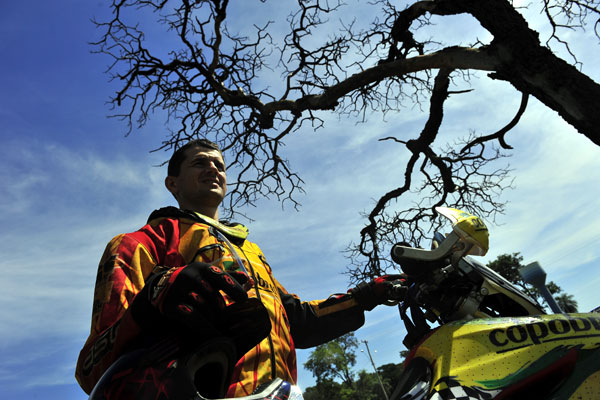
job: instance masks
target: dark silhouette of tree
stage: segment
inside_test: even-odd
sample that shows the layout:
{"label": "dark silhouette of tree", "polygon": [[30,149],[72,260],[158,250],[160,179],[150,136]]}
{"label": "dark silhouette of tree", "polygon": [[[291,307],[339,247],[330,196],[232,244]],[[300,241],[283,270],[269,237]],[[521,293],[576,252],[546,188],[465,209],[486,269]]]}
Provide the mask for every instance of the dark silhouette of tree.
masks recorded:
{"label": "dark silhouette of tree", "polygon": [[[520,274],[519,270],[522,266],[523,257],[517,252],[512,254],[501,254],[494,260],[488,263],[487,266],[495,271],[511,282],[536,301],[541,305],[545,304],[543,297],[539,291],[529,284],[525,283]],[[577,303],[572,296],[566,293],[562,293],[562,290],[553,280],[546,283],[549,291],[553,296],[563,311],[568,312],[577,312]]]}
{"label": "dark silhouette of tree", "polygon": [[[253,204],[260,196],[272,196],[296,206],[296,193],[302,190],[302,179],[280,152],[287,136],[302,129],[316,129],[324,125],[319,113],[329,111],[365,119],[373,112],[399,112],[407,103],[429,108],[429,117],[420,132],[404,132],[393,137],[383,137],[410,155],[397,188],[381,196],[367,216],[358,243],[348,249],[355,266],[348,269],[352,279],[357,280],[382,273],[389,265],[388,244],[402,240],[417,244],[430,227],[436,205],[454,206],[491,219],[505,209],[497,194],[510,185],[509,170],[493,163],[511,149],[504,136],[518,123],[532,95],[596,144],[600,144],[600,86],[577,68],[577,59],[561,33],[591,24],[599,35],[600,0],[553,0],[533,1],[530,6],[540,6],[552,33],[544,44],[510,0],[427,0],[403,2],[373,0],[367,3],[372,8],[373,22],[366,27],[353,21],[342,21],[339,32],[329,25],[345,16],[342,0],[298,0],[288,17],[289,29],[282,41],[272,39],[270,21],[254,25],[252,33],[235,33],[251,28],[246,20],[229,21],[228,7],[236,7],[227,0],[112,0],[112,19],[96,22],[101,32],[94,50],[112,58],[108,73],[121,85],[111,100],[115,117],[124,119],[130,128],[145,125],[152,113],[165,113],[169,121],[177,124],[158,149],[169,150],[194,137],[208,137],[220,143],[237,175],[231,181],[228,208],[233,213],[240,205]],[[508,82],[521,98],[521,105],[498,132],[469,134],[462,142],[442,147],[436,141],[444,119],[444,105],[448,98],[468,91],[460,85],[475,71],[483,71],[490,79]],[[444,32],[435,32],[431,17],[445,18],[454,15],[469,15],[491,35],[491,40],[464,45],[457,43],[443,44]],[[161,40],[168,41],[169,52],[145,39],[144,24],[151,18],[156,18],[151,30],[165,28]],[[418,190],[421,200],[400,212],[391,206],[400,198]],[[571,65],[552,51],[558,45],[572,55]],[[265,73],[280,78],[278,86],[272,86],[263,79]],[[430,39],[420,39],[417,33],[425,27],[432,29]]]}

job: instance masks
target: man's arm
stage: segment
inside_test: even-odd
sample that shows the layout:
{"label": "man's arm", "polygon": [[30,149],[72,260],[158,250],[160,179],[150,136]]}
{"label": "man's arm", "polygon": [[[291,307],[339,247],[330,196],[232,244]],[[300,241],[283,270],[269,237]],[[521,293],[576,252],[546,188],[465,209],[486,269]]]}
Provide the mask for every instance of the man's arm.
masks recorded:
{"label": "man's arm", "polygon": [[140,292],[144,285],[144,280],[157,264],[156,256],[136,239],[135,235],[128,234],[115,237],[107,246],[98,268],[92,313],[92,324],[90,334],[79,356],[76,369],[76,378],[85,392],[90,393],[96,383],[103,373],[110,365],[131,343],[134,338],[140,334],[140,328],[128,310],[136,294]]}
{"label": "man's arm", "polygon": [[335,295],[325,300],[317,300],[309,302],[303,302],[297,296],[287,293],[284,288],[279,288],[280,295],[290,323],[292,337],[296,348],[310,348],[329,341],[361,327],[364,323],[364,311],[350,294]]}
{"label": "man's arm", "polygon": [[308,302],[303,302],[296,296],[290,294],[278,283],[279,292],[291,325],[291,333],[296,347],[301,348],[313,347],[331,340],[361,327],[364,323],[364,311],[370,311],[377,305],[385,303],[390,299],[399,300],[405,296],[407,283],[404,275],[385,275],[368,282],[363,282],[348,291],[348,293],[333,295],[327,299]]}

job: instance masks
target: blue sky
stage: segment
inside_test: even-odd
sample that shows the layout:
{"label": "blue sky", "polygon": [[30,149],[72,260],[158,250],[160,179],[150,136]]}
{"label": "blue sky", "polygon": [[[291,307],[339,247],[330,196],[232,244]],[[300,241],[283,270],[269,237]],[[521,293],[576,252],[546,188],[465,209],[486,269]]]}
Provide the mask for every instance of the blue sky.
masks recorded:
{"label": "blue sky", "polygon": [[[73,378],[76,357],[88,333],[96,265],[108,240],[114,235],[139,228],[153,209],[174,203],[162,185],[165,169],[156,167],[167,155],[148,152],[159,144],[166,130],[159,117],[125,139],[123,123],[105,117],[109,112],[106,101],[115,88],[103,73],[109,60],[91,53],[88,43],[98,37],[90,19],[107,15],[107,1],[62,0],[55,2],[4,2],[0,16],[0,86],[0,132],[1,229],[0,252],[0,399],[86,399]],[[402,131],[417,134],[426,117],[415,107],[399,114],[372,117],[367,125],[325,114],[325,128],[315,132],[305,129],[289,138],[285,152],[306,182],[306,194],[300,197],[303,205],[299,212],[265,200],[247,211],[256,221],[249,224],[253,240],[261,246],[281,283],[306,300],[321,298],[347,289],[347,278],[342,274],[348,261],[341,254],[350,241],[356,241],[364,222],[358,213],[369,209],[380,195],[403,183],[399,179],[405,156],[387,142],[377,142],[378,138]],[[516,149],[510,161],[517,187],[504,196],[510,202],[505,216],[491,226],[491,250],[484,262],[504,253],[521,252],[526,262],[538,260],[552,278],[579,301],[581,311],[600,305],[597,297],[600,227],[597,205],[600,194],[600,149],[576,132],[553,113],[533,101],[520,126],[506,138]],[[473,129],[489,133],[511,119],[520,99],[508,85],[490,81],[483,75],[473,78],[474,92],[451,100],[442,132],[450,140]],[[365,326],[355,334],[361,340],[369,340],[376,364],[397,362],[404,331],[394,308],[379,308],[368,314]],[[575,50],[584,62],[582,70],[599,82],[597,40],[586,34],[569,33],[577,43]],[[240,15],[261,16],[267,5],[272,13],[286,12],[282,1],[258,6],[244,1]],[[475,27],[456,20],[446,27],[449,37],[469,33],[485,38]],[[300,370],[300,385],[307,386],[314,382],[309,373]],[[360,354],[357,368],[371,369],[367,357]],[[299,351],[299,366],[305,361],[310,351]]]}

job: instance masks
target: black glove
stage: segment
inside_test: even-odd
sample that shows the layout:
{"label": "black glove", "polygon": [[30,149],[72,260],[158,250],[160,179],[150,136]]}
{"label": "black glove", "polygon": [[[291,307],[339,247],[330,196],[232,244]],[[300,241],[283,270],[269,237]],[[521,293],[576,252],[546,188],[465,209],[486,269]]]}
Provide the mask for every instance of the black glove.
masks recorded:
{"label": "black glove", "polygon": [[251,282],[250,278],[243,272],[228,273],[215,266],[204,263],[195,262],[186,266],[170,269],[157,273],[149,279],[144,288],[136,297],[132,306],[134,318],[150,320],[156,319],[156,312],[171,319],[179,322],[192,329],[204,329],[209,325],[213,327],[219,325],[220,313],[225,309],[225,302],[218,290],[222,290],[236,302],[244,302],[249,298],[243,285],[247,287]]}
{"label": "black glove", "polygon": [[365,282],[360,283],[357,287],[351,289],[347,292],[351,293],[358,303],[363,309],[368,311],[372,310],[375,306],[386,303],[390,301],[403,301],[408,289],[407,275],[403,274],[397,274],[395,275],[384,275],[376,278],[369,283]]}

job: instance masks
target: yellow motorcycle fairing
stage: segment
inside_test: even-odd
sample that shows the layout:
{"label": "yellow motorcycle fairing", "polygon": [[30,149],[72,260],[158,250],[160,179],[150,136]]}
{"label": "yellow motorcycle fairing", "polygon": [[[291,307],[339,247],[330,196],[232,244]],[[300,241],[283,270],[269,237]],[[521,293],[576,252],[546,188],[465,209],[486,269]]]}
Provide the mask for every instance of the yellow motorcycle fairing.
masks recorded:
{"label": "yellow motorcycle fairing", "polygon": [[[594,313],[579,314],[562,314],[521,317],[479,319],[466,322],[462,321],[452,322],[440,327],[415,348],[405,363],[409,366],[412,359],[423,358],[429,363],[432,375],[428,398],[446,399],[458,390],[468,393],[472,398],[491,399],[501,394],[503,398],[526,388],[540,395],[531,398],[544,398],[551,393],[551,399],[593,399],[600,394],[600,314]],[[548,393],[537,392],[538,388]]]}

